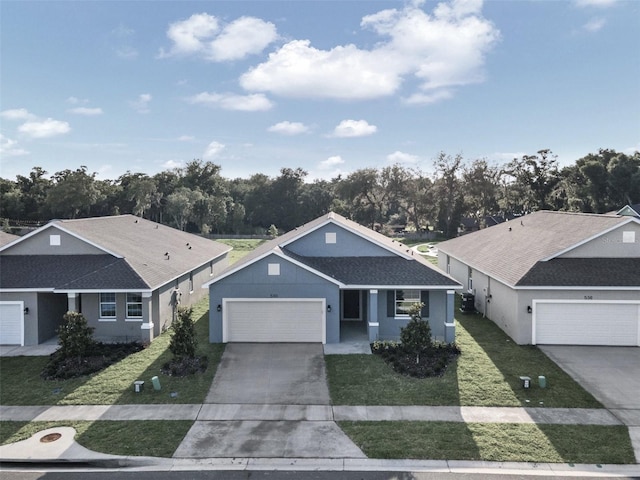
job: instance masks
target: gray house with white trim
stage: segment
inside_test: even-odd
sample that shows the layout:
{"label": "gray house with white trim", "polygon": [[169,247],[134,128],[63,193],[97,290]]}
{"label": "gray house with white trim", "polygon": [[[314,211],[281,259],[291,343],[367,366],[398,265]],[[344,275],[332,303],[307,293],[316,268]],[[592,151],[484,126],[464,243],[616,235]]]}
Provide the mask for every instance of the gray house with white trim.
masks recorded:
{"label": "gray house with white trim", "polygon": [[413,303],[424,302],[423,319],[428,320],[435,338],[447,342],[454,342],[454,291],[461,288],[460,284],[404,245],[334,213],[329,213],[262,245],[204,285],[209,288],[210,306],[210,342],[304,342],[339,343],[347,330],[359,333],[360,337],[369,341],[380,339],[399,339],[400,330],[409,320],[408,309]]}
{"label": "gray house with white trim", "polygon": [[36,345],[53,337],[66,311],[78,311],[84,314],[90,326],[95,328],[94,338],[104,341],[150,341],[170,325],[178,304],[191,305],[207,295],[200,286],[226,267],[229,246],[131,215],[53,221],[23,237],[17,237],[0,247],[0,344],[21,345]]}
{"label": "gray house with white trim", "polygon": [[438,262],[441,269],[465,285],[465,291],[475,294],[475,309],[492,320],[519,344],[613,345],[640,346],[640,219],[629,216],[540,211],[438,244]]}

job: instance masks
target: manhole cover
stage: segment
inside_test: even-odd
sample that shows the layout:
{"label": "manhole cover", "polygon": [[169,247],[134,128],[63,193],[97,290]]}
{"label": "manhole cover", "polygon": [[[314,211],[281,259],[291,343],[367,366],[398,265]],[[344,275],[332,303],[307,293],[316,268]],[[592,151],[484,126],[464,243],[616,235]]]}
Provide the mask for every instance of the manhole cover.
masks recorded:
{"label": "manhole cover", "polygon": [[62,435],[58,433],[52,433],[42,437],[39,442],[46,443],[50,443],[56,441],[61,438]]}

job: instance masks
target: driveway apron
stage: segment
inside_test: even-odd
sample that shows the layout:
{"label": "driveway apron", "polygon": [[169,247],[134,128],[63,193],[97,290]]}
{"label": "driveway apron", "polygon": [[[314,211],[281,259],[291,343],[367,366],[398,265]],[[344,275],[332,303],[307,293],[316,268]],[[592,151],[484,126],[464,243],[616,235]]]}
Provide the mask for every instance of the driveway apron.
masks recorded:
{"label": "driveway apron", "polygon": [[174,454],[175,458],[221,458],[238,457],[261,458],[365,458],[364,453],[344,434],[332,418],[322,344],[228,344],[219,365],[210,391],[196,421]]}

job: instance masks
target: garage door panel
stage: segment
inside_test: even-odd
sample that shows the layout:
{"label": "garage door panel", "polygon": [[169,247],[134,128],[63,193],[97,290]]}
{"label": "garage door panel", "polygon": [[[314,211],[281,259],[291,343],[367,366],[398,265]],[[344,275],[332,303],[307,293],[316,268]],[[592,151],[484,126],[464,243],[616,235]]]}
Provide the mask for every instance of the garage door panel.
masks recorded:
{"label": "garage door panel", "polygon": [[23,345],[23,302],[0,302],[0,345]]}
{"label": "garage door panel", "polygon": [[224,325],[223,340],[229,342],[324,342],[324,299],[307,300],[293,299],[265,300],[249,299],[224,299]]}
{"label": "garage door panel", "polygon": [[605,345],[634,346],[638,345],[638,336],[640,325],[640,305],[635,303],[595,302],[591,301],[583,302],[534,302],[535,308],[535,344],[581,345]]}

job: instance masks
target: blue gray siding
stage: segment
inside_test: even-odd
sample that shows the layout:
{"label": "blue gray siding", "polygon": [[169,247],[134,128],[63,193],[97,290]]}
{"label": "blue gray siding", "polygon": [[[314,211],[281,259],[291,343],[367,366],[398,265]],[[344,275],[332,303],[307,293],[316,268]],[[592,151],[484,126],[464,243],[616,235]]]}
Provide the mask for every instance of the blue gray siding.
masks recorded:
{"label": "blue gray siding", "polygon": [[[330,223],[310,233],[288,245],[286,248],[299,255],[313,257],[342,257],[383,256],[393,256],[395,254],[384,248],[347,230],[332,223]],[[326,244],[325,239],[325,233],[336,233],[336,244]]]}

